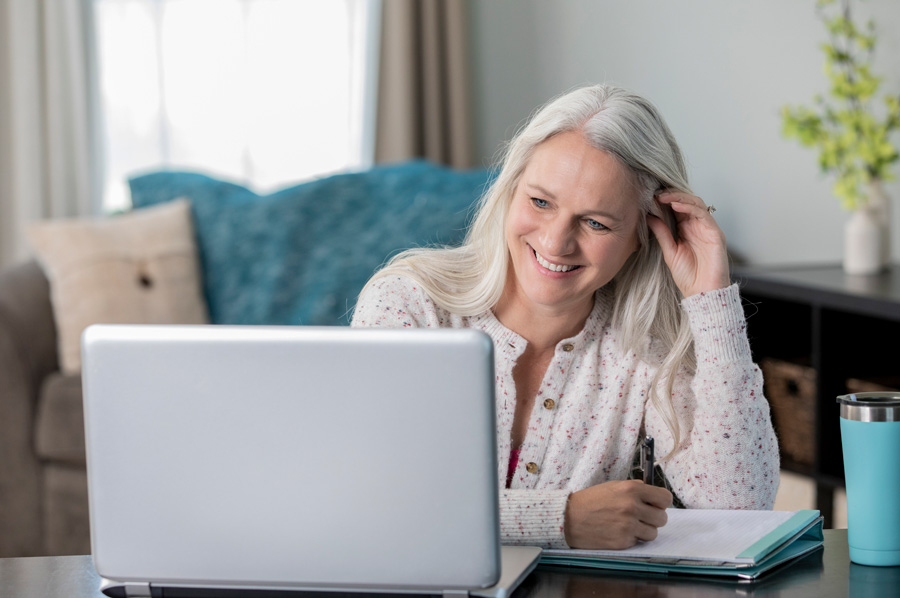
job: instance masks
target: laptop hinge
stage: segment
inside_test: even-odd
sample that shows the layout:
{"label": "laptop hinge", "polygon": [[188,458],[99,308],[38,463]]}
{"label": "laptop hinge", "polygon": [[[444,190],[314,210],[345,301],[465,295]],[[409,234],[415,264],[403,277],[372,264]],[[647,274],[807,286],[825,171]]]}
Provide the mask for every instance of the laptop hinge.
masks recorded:
{"label": "laptop hinge", "polygon": [[443,598],[468,598],[469,592],[465,590],[443,590]]}
{"label": "laptop hinge", "polygon": [[125,582],[124,585],[127,598],[150,598],[151,594],[150,583],[137,583]]}

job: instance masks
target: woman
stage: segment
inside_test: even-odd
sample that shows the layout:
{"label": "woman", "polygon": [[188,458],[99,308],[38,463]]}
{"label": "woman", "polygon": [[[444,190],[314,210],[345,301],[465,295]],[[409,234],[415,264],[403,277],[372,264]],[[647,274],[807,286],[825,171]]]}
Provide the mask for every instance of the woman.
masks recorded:
{"label": "woman", "polygon": [[371,279],[361,294],[353,318],[353,326],[471,327],[485,331],[495,342],[498,449],[506,486],[501,491],[501,530],[503,542],[615,550],[655,538],[673,500],[670,491],[628,479],[636,447],[643,436],[654,436],[662,469],[673,491],[687,508],[771,509],[778,484],[778,451],[758,368],[752,363],[737,286],[730,284],[724,236],[711,215],[714,209],[690,192],[681,152],[661,116],[647,100],[616,87],[594,86],[577,89],[544,106],[511,142],[499,174],[482,199],[476,217],[461,248],[415,249],[399,255]]}

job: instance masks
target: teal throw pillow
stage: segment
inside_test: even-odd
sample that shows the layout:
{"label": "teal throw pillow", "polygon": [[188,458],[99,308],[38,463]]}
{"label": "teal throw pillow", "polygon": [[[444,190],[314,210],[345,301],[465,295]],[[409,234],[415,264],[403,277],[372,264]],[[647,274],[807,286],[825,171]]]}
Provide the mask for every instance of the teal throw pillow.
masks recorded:
{"label": "teal throw pillow", "polygon": [[391,256],[406,248],[461,242],[474,204],[490,178],[486,170],[457,171],[421,160],[377,167],[365,171],[335,175],[283,189],[268,195],[259,195],[242,186],[197,173],[162,171],[137,176],[129,180],[134,208],[138,209],[184,197],[191,201],[205,292],[212,323],[275,325],[346,325],[364,282]]}

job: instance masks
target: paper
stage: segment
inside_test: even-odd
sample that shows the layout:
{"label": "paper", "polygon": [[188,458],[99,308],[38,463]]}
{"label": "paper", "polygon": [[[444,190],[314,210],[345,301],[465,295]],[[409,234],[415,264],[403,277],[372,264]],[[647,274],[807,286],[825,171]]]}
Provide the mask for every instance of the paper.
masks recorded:
{"label": "paper", "polygon": [[668,523],[659,530],[658,538],[649,542],[641,542],[629,549],[600,551],[590,550],[545,550],[545,555],[602,559],[607,558],[623,558],[693,560],[739,563],[754,563],[754,558],[737,556],[796,515],[797,511],[754,511],[687,509],[667,509]]}

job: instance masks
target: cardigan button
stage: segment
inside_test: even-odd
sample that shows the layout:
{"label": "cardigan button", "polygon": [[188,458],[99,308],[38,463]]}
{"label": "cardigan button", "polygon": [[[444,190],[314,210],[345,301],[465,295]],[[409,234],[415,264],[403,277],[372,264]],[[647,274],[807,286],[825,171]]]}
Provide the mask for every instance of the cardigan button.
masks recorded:
{"label": "cardigan button", "polygon": [[555,401],[552,399],[547,398],[543,403],[544,408],[548,410],[552,410],[555,406]]}
{"label": "cardigan button", "polygon": [[574,345],[570,343],[567,343],[562,347],[565,352],[570,352],[574,350]]}
{"label": "cardigan button", "polygon": [[534,462],[530,462],[526,464],[526,470],[528,473],[535,474],[539,471],[538,465]]}

